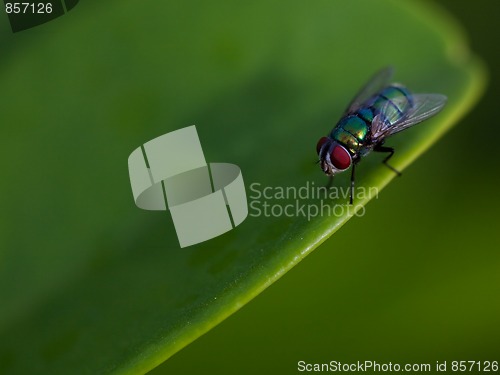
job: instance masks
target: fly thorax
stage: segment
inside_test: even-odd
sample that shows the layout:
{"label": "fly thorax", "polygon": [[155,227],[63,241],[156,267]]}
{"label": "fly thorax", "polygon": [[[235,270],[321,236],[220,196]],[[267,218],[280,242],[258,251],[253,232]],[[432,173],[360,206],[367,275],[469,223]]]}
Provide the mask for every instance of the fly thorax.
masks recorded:
{"label": "fly thorax", "polygon": [[342,144],[353,154],[359,152],[366,140],[369,132],[369,124],[365,120],[355,115],[344,117],[338,124],[332,132],[332,138]]}

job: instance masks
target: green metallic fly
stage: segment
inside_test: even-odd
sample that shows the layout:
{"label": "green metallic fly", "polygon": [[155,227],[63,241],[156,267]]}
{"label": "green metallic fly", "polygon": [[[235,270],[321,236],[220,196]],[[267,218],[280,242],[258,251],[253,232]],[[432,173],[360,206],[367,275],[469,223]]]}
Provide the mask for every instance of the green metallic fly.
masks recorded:
{"label": "green metallic fly", "polygon": [[353,204],[355,177],[355,167],[362,158],[371,151],[388,153],[387,157],[382,162],[400,176],[398,171],[387,163],[394,154],[394,148],[383,146],[386,138],[421,122],[438,113],[446,105],[447,97],[440,94],[413,94],[405,87],[396,83],[389,83],[393,74],[393,69],[389,67],[376,73],[352,101],[342,117],[327,137],[322,137],[317,144],[317,151],[321,168],[325,174],[331,177],[338,173],[346,170],[352,166],[350,204]]}

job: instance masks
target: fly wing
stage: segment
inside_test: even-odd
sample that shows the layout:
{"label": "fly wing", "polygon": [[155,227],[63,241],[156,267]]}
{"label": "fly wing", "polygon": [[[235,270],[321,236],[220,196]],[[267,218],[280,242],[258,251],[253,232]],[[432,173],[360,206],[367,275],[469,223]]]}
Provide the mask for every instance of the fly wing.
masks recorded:
{"label": "fly wing", "polygon": [[388,85],[390,81],[393,74],[393,68],[389,66],[389,67],[384,68],[377,72],[360,91],[351,102],[345,112],[345,114],[353,113],[357,110],[362,107],[365,102]]}
{"label": "fly wing", "polygon": [[[372,123],[372,139],[375,144],[382,139],[402,131],[427,119],[433,116],[442,110],[447,101],[447,97],[440,94],[416,94],[412,96],[413,104],[411,108],[407,111],[405,115],[398,120],[393,122],[381,115],[380,114],[375,117]],[[399,100],[404,100],[403,98],[391,100],[393,103]],[[384,108],[379,112],[385,113]],[[386,106],[390,106],[389,102]]]}
{"label": "fly wing", "polygon": [[421,122],[435,115],[443,109],[447,101],[447,97],[440,94],[417,94],[413,96],[414,103],[412,107],[405,116],[387,129],[387,136],[397,133]]}

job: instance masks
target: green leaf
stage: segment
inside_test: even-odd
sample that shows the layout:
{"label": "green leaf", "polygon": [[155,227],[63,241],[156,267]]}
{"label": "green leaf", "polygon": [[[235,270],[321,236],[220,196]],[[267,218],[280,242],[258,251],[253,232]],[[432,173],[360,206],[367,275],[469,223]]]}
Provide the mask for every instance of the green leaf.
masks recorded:
{"label": "green leaf", "polygon": [[[402,171],[462,117],[480,95],[485,81],[482,66],[469,52],[458,27],[441,11],[412,2],[381,1],[251,2],[243,4],[227,1],[155,2],[147,7],[131,0],[93,4],[81,3],[68,15],[22,33],[1,37],[5,48],[0,61],[2,86],[0,119],[3,148],[1,198],[0,297],[0,372],[14,374],[143,373],[153,368],[243,306],[316,248],[355,214],[344,198],[324,200],[326,205],[343,211],[310,219],[302,216],[250,217],[236,229],[213,240],[180,250],[169,214],[136,209],[128,182],[127,159],[131,151],[151,138],[196,123],[208,162],[233,162],[241,167],[251,203],[264,187],[322,187],[326,180],[315,163],[315,142],[329,131],[352,97],[373,71],[390,64],[397,68],[396,78],[416,92],[439,92],[450,97],[445,111],[435,118],[390,140],[397,151],[393,165]],[[394,177],[377,155],[369,155],[358,167],[357,184],[369,192],[355,201],[358,211]],[[266,200],[271,205],[297,204],[293,199],[281,200],[276,197]],[[334,186],[348,188],[348,175],[337,178]],[[298,199],[299,204],[318,205],[318,198]],[[0,24],[0,30],[7,34],[7,24]]]}

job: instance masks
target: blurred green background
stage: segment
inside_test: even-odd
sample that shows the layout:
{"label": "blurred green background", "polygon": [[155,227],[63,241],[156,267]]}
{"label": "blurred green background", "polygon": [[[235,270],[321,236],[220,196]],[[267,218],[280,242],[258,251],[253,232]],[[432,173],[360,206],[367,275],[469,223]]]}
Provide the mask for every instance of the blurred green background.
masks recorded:
{"label": "blurred green background", "polygon": [[[203,373],[232,374],[295,374],[298,361],[325,363],[334,360],[346,363],[369,360],[385,363],[431,363],[458,360],[500,360],[500,221],[499,168],[500,156],[496,142],[499,126],[496,116],[500,91],[500,50],[496,47],[499,31],[500,1],[439,0],[434,2],[450,11],[462,25],[469,38],[471,50],[484,60],[490,70],[488,87],[480,102],[464,119],[404,172],[404,176],[392,182],[367,208],[367,216],[353,219],[290,272],[237,313],[154,370],[153,374],[186,374]],[[362,227],[366,243],[353,242]]]}
{"label": "blurred green background", "polygon": [[[165,317],[171,311],[190,314],[166,299],[166,280],[198,286],[203,281],[179,271],[164,275],[165,264],[185,264],[197,250],[167,252],[165,241],[177,251],[172,223],[162,215],[138,210],[132,206],[124,159],[141,142],[174,128],[203,119],[200,131],[204,143],[221,147],[206,154],[213,161],[233,161],[242,166],[244,177],[258,174],[250,156],[264,153],[283,138],[283,129],[264,126],[279,121],[297,127],[302,123],[325,123],[337,108],[325,110],[327,103],[347,100],[342,84],[333,92],[335,74],[323,76],[333,59],[310,62],[303,53],[330,40],[327,32],[317,45],[298,32],[292,36],[301,47],[287,45],[288,35],[274,35],[274,43],[252,44],[252,52],[238,48],[238,41],[256,41],[261,35],[205,34],[203,19],[231,19],[232,4],[222,13],[194,0],[187,18],[176,17],[176,3],[169,3],[168,21],[155,14],[148,25],[129,17],[137,12],[133,1],[103,3],[88,0],[62,19],[12,37],[5,22],[0,23],[3,72],[0,83],[12,91],[3,93],[2,119],[16,119],[1,124],[8,155],[4,160],[2,188],[0,296],[7,301],[1,311],[0,373],[26,358],[26,362],[41,360],[61,373],[70,365],[83,374],[95,368],[108,372],[132,358],[140,358],[149,343],[157,343],[168,328]],[[499,61],[496,45],[498,1],[436,1],[455,15],[470,38],[470,49],[485,61],[490,71],[489,87],[478,106],[368,205],[365,217],[355,218],[283,278],[234,315],[152,371],[156,374],[296,374],[297,362],[360,361],[433,363],[437,360],[500,360],[500,261],[497,211],[498,155],[495,148]],[[302,144],[299,152],[286,158],[292,164],[280,169],[282,159],[267,158],[268,168],[275,168],[272,182],[282,181],[288,171],[301,171],[309,166],[295,164],[325,130],[304,131],[293,145]],[[215,258],[214,273],[232,263],[233,249],[216,252],[238,235],[233,232],[201,247],[196,258],[198,270]],[[259,18],[259,28],[272,31],[275,19],[248,5],[245,25],[224,24],[227,30],[251,29]],[[401,70],[421,73],[421,64],[432,64],[431,56],[416,56],[409,62]],[[154,34],[158,25],[181,31],[164,46],[162,36]],[[185,296],[184,306],[201,300],[212,292],[210,284],[198,294]],[[242,138],[254,136],[255,127],[261,126],[256,142],[233,142],[235,123]],[[82,364],[81,354],[72,349],[75,342],[97,356]],[[337,65],[365,75],[366,69],[353,65],[348,55]],[[382,55],[363,64],[376,67],[388,63]],[[199,57],[211,57],[207,65],[216,69],[207,75]],[[218,41],[213,51],[204,47],[208,38],[215,36]],[[282,14],[283,30],[295,30],[289,19]],[[209,125],[225,120],[222,131],[212,132]],[[318,68],[309,77],[299,62]],[[235,88],[254,79],[242,94]],[[438,39],[429,54],[436,54],[442,42]],[[291,54],[291,61],[279,61],[282,52]],[[376,35],[376,30],[356,30],[358,34]],[[34,366],[30,373],[44,373],[45,367]],[[58,167],[47,175],[45,162]],[[262,239],[257,233],[248,235],[249,242]],[[377,161],[373,158],[365,163],[367,172]],[[258,114],[249,102],[269,113]],[[188,33],[183,27],[188,19],[193,24]],[[170,64],[180,69],[172,72],[162,64]],[[377,35],[375,42],[385,47],[383,38]],[[104,28],[108,16],[116,23]],[[146,43],[145,35],[150,35],[156,43]],[[254,124],[252,119],[262,116],[262,124]],[[411,45],[401,48],[411,56]],[[104,207],[95,218],[94,207]],[[324,57],[335,55],[325,47]],[[347,36],[342,48],[350,49]],[[189,42],[202,45],[190,50]],[[106,32],[95,35],[92,27]],[[270,14],[281,12],[277,4]],[[19,171],[18,164],[32,169]],[[163,88],[165,82],[177,85]]]}

